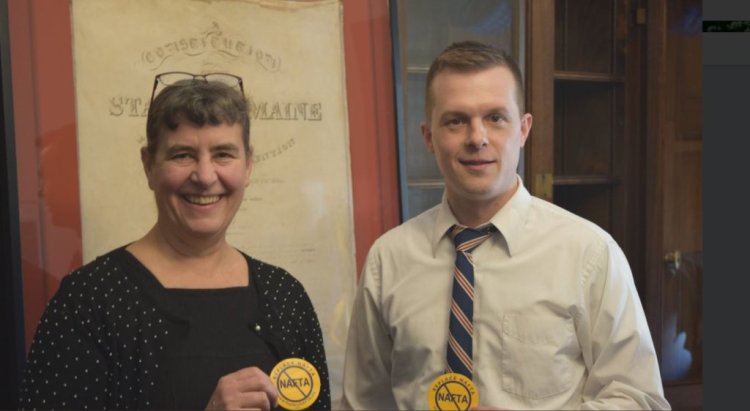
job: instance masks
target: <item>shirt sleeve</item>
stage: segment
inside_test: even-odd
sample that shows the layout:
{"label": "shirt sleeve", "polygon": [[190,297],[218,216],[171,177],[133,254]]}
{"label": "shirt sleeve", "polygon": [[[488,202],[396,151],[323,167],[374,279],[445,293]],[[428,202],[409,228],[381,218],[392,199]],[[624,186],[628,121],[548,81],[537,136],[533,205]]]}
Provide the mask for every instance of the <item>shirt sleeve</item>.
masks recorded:
{"label": "shirt sleeve", "polygon": [[102,409],[106,407],[108,378],[107,362],[98,345],[103,340],[102,329],[92,311],[91,304],[85,303],[86,293],[75,286],[75,280],[69,276],[64,278],[58,290],[45,309],[36,330],[34,339],[29,352],[21,386],[19,404],[22,409]]}
{"label": "shirt sleeve", "polygon": [[377,250],[374,246],[367,259],[355,297],[346,348],[343,377],[343,396],[341,402],[342,409],[366,410],[371,409],[398,409],[391,387],[390,359],[393,343],[381,315],[380,282],[382,268]]}
{"label": "shirt sleeve", "polygon": [[587,325],[579,331],[584,360],[589,371],[589,375],[584,386],[582,409],[671,409],[664,396],[657,358],[646,319],[633,279],[631,271],[623,252],[611,239],[601,249],[591,251],[591,258],[585,268],[586,276],[585,298],[588,308]]}

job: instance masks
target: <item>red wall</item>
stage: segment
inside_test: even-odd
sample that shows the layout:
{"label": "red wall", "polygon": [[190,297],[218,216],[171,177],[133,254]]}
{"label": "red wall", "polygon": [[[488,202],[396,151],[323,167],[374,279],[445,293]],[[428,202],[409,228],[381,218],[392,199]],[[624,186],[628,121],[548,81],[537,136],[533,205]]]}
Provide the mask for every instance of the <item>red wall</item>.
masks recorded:
{"label": "red wall", "polygon": [[369,247],[379,235],[400,222],[400,212],[398,188],[397,146],[390,30],[390,25],[387,0],[344,0],[344,25],[350,143],[352,171],[357,267],[359,272]]}

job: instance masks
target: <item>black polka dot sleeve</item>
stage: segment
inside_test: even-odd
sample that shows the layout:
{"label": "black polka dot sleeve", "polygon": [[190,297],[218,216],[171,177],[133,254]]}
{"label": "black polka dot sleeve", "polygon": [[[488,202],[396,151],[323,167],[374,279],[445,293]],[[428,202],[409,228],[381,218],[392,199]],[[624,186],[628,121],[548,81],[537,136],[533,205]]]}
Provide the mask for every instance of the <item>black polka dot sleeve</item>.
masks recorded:
{"label": "black polka dot sleeve", "polygon": [[28,356],[20,394],[20,406],[24,409],[105,409],[109,376],[103,349],[104,339],[102,327],[97,320],[94,296],[88,294],[76,281],[81,281],[76,274],[64,278],[55,296],[50,300],[38,325]]}
{"label": "black polka dot sleeve", "polygon": [[290,356],[302,358],[313,364],[318,371],[321,379],[321,388],[318,399],[313,403],[309,409],[320,410],[331,410],[330,385],[322,333],[318,318],[312,303],[302,284],[290,274],[284,270],[255,260],[257,273],[265,305],[264,310],[267,314],[272,327],[278,330],[283,337],[284,343],[291,349]]}

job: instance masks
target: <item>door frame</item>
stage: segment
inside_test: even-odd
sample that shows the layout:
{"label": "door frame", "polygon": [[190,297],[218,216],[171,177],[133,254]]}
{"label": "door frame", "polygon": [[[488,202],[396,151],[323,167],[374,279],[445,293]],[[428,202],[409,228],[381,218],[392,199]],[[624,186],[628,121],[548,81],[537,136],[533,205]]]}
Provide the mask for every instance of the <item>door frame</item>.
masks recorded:
{"label": "door frame", "polygon": [[[661,357],[664,300],[663,296],[666,271],[664,260],[664,208],[663,193],[666,183],[663,169],[663,158],[667,153],[665,136],[671,131],[668,125],[667,108],[670,91],[666,89],[668,75],[668,15],[667,11],[668,3],[661,0],[646,0],[647,20],[646,69],[646,89],[644,103],[646,122],[646,175],[650,177],[645,179],[646,189],[645,198],[647,206],[645,213],[645,270],[646,294],[644,300],[644,306],[657,355]],[[665,384],[664,388],[666,397],[673,409],[703,409],[703,383]]]}

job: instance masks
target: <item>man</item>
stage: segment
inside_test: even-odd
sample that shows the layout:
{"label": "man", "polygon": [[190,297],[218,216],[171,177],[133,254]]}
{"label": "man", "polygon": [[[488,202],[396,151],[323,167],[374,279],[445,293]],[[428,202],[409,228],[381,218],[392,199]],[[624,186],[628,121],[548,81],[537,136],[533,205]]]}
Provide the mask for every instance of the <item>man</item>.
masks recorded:
{"label": "man", "polygon": [[[434,155],[446,183],[442,203],[379,237],[368,254],[355,301],[345,360],[343,407],[357,409],[427,409],[431,384],[446,372],[463,374],[474,383],[481,406],[514,409],[670,408],[664,397],[654,347],[626,258],[614,240],[599,227],[552,204],[531,196],[516,173],[520,152],[532,126],[532,114],[524,113],[523,84],[517,64],[503,52],[481,43],[463,42],[450,45],[434,60],[426,79],[426,121],[421,128],[426,146]],[[456,251],[454,235],[460,243],[467,232],[473,236]]]}

